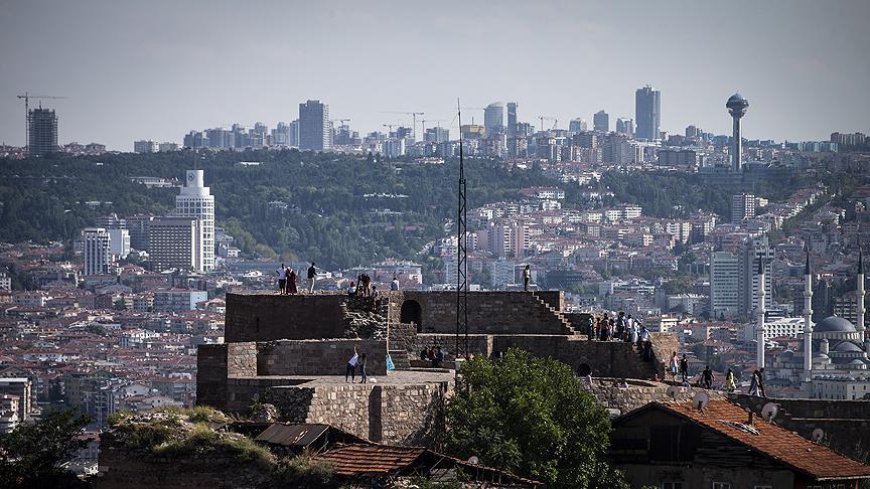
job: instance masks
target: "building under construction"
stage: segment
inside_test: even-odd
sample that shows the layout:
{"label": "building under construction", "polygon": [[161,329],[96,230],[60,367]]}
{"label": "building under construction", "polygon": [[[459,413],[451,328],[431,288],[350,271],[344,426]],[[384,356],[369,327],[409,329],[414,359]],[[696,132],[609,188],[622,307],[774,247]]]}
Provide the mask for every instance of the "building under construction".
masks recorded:
{"label": "building under construction", "polygon": [[54,152],[58,150],[58,120],[54,110],[44,109],[41,107],[30,110],[28,114],[28,152],[30,156],[43,156],[50,152]]}

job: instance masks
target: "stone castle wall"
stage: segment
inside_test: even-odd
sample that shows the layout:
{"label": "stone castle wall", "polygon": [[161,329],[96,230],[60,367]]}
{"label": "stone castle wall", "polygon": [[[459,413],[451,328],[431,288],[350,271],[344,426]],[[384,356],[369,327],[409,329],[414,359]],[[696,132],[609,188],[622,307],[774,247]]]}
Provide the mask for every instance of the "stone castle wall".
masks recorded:
{"label": "stone castle wall", "polygon": [[344,375],[347,363],[354,354],[354,347],[361,354],[366,354],[368,375],[386,375],[386,342],[375,340],[333,339],[331,340],[283,340],[257,343],[256,372],[257,376]]}
{"label": "stone castle wall", "polygon": [[301,295],[289,296],[273,294],[227,294],[225,342],[264,341],[283,339],[307,339],[344,338],[346,323],[340,306],[346,297],[342,295]]}

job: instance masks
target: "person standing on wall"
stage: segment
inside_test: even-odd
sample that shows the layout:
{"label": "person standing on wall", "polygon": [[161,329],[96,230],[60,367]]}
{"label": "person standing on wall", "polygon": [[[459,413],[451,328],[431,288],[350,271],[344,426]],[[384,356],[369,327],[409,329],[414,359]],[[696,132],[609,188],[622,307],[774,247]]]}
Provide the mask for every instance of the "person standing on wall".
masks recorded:
{"label": "person standing on wall", "polygon": [[295,295],[298,293],[297,286],[297,275],[295,271],[290,267],[289,272],[287,279],[287,293],[291,295]]}
{"label": "person standing on wall", "polygon": [[282,263],[278,269],[276,270],[279,294],[284,294],[285,292],[286,281],[285,272],[285,265]]}
{"label": "person standing on wall", "polygon": [[531,277],[530,264],[529,266],[528,263],[523,271],[523,277],[524,291],[528,291],[528,289]]}
{"label": "person standing on wall", "polygon": [[354,352],[352,356],[348,361],[346,367],[346,382],[348,382],[348,377],[350,377],[350,382],[353,383],[355,379],[356,368],[360,360],[360,356],[356,346],[354,346]]}
{"label": "person standing on wall", "polygon": [[313,261],[307,271],[307,276],[309,284],[309,294],[313,294],[314,289],[317,270],[314,262]]}

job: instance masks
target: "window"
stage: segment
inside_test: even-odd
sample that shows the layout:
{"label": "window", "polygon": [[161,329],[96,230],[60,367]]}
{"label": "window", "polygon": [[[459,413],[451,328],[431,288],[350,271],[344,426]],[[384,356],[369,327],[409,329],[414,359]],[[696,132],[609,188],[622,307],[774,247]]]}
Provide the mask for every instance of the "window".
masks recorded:
{"label": "window", "polygon": [[712,489],[731,489],[731,485],[730,483],[720,482],[713,482],[712,487]]}
{"label": "window", "polygon": [[683,489],[683,483],[681,482],[663,482],[662,485],[662,489]]}

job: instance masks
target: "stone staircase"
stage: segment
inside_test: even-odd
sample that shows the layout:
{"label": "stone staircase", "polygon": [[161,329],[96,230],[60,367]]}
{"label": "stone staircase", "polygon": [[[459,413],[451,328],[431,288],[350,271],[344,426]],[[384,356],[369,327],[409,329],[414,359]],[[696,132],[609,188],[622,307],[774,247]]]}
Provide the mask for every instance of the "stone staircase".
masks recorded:
{"label": "stone staircase", "polygon": [[566,335],[576,335],[578,334],[565,315],[545,301],[536,293],[532,291],[532,295],[539,306],[548,312],[543,312],[543,314],[548,314],[547,317],[554,316],[562,323],[565,336]]}

